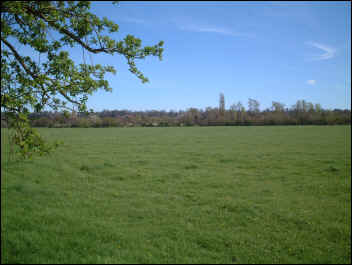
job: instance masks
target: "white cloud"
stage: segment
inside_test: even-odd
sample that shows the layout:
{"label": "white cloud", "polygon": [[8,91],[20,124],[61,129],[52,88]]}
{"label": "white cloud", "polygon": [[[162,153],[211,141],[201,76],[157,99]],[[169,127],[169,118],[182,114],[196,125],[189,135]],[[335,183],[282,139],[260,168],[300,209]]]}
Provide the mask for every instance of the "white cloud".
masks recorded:
{"label": "white cloud", "polygon": [[306,83],[310,85],[315,85],[316,84],[316,80],[307,80]]}
{"label": "white cloud", "polygon": [[311,60],[324,60],[334,58],[336,53],[336,49],[327,45],[314,42],[306,42],[306,44],[312,46],[321,50],[325,52],[324,53],[320,55],[313,56],[312,55]]}
{"label": "white cloud", "polygon": [[[186,31],[197,32],[201,32],[212,33],[230,36],[239,37],[244,37],[251,38],[255,37],[255,35],[250,33],[244,33],[238,32],[229,28],[215,26],[211,25],[207,25],[205,24],[201,25],[197,23],[196,24],[191,21],[189,21],[190,23],[181,22],[181,19],[175,19],[169,18],[164,22],[170,22],[175,25],[178,29]],[[142,24],[146,25],[149,24],[149,25],[154,24],[153,22],[134,17],[120,17],[119,19],[122,21],[129,23]]]}
{"label": "white cloud", "polygon": [[127,17],[129,18],[125,17],[121,17],[120,19],[125,22],[140,24],[146,24],[147,22],[145,20],[137,18]]}
{"label": "white cloud", "polygon": [[187,31],[198,32],[204,32],[220,34],[229,36],[242,37],[254,37],[254,35],[253,34],[243,33],[237,32],[232,30],[228,28],[211,26],[202,26],[191,24],[187,24],[189,25],[179,26],[179,29]]}

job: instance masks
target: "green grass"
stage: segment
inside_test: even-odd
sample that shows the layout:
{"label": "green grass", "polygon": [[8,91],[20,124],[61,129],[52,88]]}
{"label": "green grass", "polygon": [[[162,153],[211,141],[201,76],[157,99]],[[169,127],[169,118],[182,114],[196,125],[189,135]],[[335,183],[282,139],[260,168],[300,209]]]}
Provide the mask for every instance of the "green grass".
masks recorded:
{"label": "green grass", "polygon": [[65,144],[49,157],[35,157],[32,161],[20,162],[6,156],[6,144],[2,143],[2,178],[1,221],[2,263],[351,263],[351,133],[350,126],[292,126],[252,127],[134,128],[78,129],[40,129],[47,138],[63,140]]}

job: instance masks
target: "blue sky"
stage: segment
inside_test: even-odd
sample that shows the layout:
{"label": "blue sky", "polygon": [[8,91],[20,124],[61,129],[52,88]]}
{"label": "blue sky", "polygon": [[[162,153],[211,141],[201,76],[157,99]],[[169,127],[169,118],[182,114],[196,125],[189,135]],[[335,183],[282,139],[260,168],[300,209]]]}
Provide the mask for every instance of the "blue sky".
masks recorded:
{"label": "blue sky", "polygon": [[[139,79],[130,73],[124,58],[119,55],[92,55],[92,62],[115,66],[118,74],[106,76],[112,87],[114,92],[99,91],[88,99],[88,107],[98,111],[105,109],[155,110],[184,110],[190,107],[203,108],[208,106],[218,107],[219,93],[224,93],[226,108],[239,100],[247,107],[248,97],[259,100],[261,109],[270,108],[272,101],[279,101],[290,107],[299,99],[304,99],[314,103],[319,103],[325,108],[351,108],[351,64],[350,57],[351,51],[350,32],[351,6],[349,2],[120,2],[119,7],[108,2],[93,2],[91,11],[102,17],[105,16],[120,25],[120,31],[112,36],[117,39],[121,39],[127,34],[132,34],[142,39],[144,45],[152,45],[164,40],[164,53],[162,61],[149,57],[142,61],[137,61],[137,65],[151,82],[143,85]],[[76,49],[73,58],[80,63],[82,56],[81,49]]]}

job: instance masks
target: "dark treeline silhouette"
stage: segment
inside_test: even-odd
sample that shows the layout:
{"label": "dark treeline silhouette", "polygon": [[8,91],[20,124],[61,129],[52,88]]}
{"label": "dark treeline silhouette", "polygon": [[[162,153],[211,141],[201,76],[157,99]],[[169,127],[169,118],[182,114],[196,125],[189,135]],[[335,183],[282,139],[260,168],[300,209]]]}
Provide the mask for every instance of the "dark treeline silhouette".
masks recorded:
{"label": "dark treeline silhouette", "polygon": [[[271,107],[261,111],[259,109],[260,103],[254,99],[248,99],[248,110],[239,102],[231,105],[229,109],[225,109],[225,99],[223,94],[220,94],[219,107],[216,108],[208,107],[204,109],[190,108],[185,111],[160,111],[156,110],[146,111],[112,110],[104,110],[100,112],[82,113],[73,112],[68,115],[58,112],[51,112],[29,113],[30,124],[34,127],[51,127],[55,128],[74,127],[123,127],[144,126],[148,127],[165,126],[204,126],[269,125],[342,125],[351,123],[351,111],[347,109],[342,110],[338,109],[330,110],[322,108],[320,104],[316,104],[303,100],[298,100],[294,105],[287,109],[283,103],[273,101]],[[6,127],[6,123],[2,121],[1,127]]]}

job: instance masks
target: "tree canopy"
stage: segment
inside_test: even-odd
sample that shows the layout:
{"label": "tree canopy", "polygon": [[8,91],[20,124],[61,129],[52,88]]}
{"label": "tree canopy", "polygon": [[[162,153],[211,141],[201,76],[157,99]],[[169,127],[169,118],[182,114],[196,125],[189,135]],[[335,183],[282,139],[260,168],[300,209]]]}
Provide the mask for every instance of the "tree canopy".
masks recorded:
{"label": "tree canopy", "polygon": [[[16,130],[13,139],[23,156],[29,156],[35,152],[44,153],[50,150],[49,145],[45,143],[40,135],[29,126],[27,116],[30,110],[39,112],[46,108],[68,111],[74,106],[80,111],[87,111],[86,103],[89,95],[100,89],[111,91],[108,81],[104,78],[106,73],[117,73],[113,66],[88,63],[84,62],[79,64],[75,63],[70,57],[69,48],[78,46],[82,48],[83,55],[89,53],[95,54],[102,53],[114,55],[119,54],[125,57],[131,73],[135,75],[144,83],[149,81],[136,66],[136,60],[143,59],[148,56],[157,56],[161,61],[163,50],[163,40],[152,46],[142,46],[142,40],[132,35],[128,35],[119,41],[110,37],[119,30],[119,26],[107,17],[101,18],[90,12],[90,1],[6,1],[1,3],[1,107],[10,126]],[[26,56],[17,48],[19,44],[32,48],[33,54],[39,54],[40,61],[33,56]]]}

